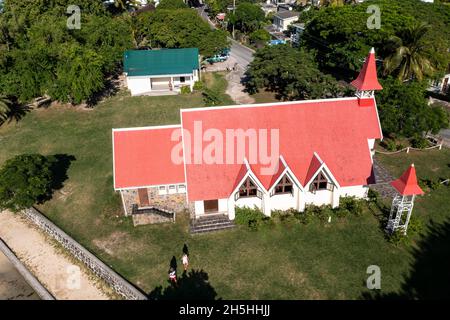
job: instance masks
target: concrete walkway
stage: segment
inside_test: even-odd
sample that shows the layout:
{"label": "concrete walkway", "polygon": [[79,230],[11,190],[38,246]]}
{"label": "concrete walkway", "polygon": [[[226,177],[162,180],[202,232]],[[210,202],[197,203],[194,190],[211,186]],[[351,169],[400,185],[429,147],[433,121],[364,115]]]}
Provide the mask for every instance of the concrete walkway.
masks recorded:
{"label": "concrete walkway", "polygon": [[22,262],[48,290],[57,300],[107,300],[109,298],[105,291],[100,288],[100,282],[96,277],[74,263],[74,259],[68,253],[61,251],[65,249],[57,247],[44,233],[33,226],[24,218],[18,215],[6,211],[0,212],[0,236],[8,245]]}

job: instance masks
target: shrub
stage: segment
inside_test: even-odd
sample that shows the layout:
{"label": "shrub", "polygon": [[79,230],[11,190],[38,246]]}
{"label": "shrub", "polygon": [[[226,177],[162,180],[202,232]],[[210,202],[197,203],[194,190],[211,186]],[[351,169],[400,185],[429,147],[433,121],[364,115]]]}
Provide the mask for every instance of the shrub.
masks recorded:
{"label": "shrub", "polygon": [[255,207],[254,209],[244,206],[246,207],[236,207],[235,222],[237,224],[246,226],[252,230],[256,230],[260,224],[261,225],[266,219],[266,216],[263,214],[261,210]]}
{"label": "shrub", "polygon": [[376,203],[378,201],[379,195],[377,191],[370,189],[368,191],[367,197],[369,202]]}
{"label": "shrub", "polygon": [[359,199],[357,199],[354,197],[341,197],[340,200],[340,207],[347,210],[351,213],[357,216],[361,215],[363,211],[363,200]]}
{"label": "shrub", "polygon": [[409,237],[422,233],[424,229],[424,226],[422,220],[415,216],[411,216],[408,226],[407,232]]}
{"label": "shrub", "polygon": [[389,237],[388,241],[393,244],[397,246],[401,244],[408,244],[410,239],[409,238],[408,236],[403,233],[403,230],[399,229],[398,229],[392,233]]}
{"label": "shrub", "polygon": [[386,139],[380,143],[382,147],[389,151],[396,151],[397,149],[397,147],[395,141],[390,139]]}
{"label": "shrub", "polygon": [[193,90],[195,91],[199,91],[204,89],[204,83],[201,81],[197,81],[194,83]]}
{"label": "shrub", "polygon": [[424,179],[419,179],[419,184],[431,190],[435,190],[441,187],[442,185],[438,180]]}
{"label": "shrub", "polygon": [[180,89],[180,93],[183,94],[187,94],[191,93],[191,90],[189,86],[182,86]]}
{"label": "shrub", "polygon": [[0,170],[0,211],[3,209],[8,209],[16,212],[26,208],[30,207],[36,203],[40,203],[51,198],[53,181],[53,174],[51,169],[56,160],[52,157],[47,157],[37,154],[23,154],[6,161],[4,165]]}
{"label": "shrub", "polygon": [[312,222],[314,217],[313,216],[310,211],[306,210],[303,212],[299,213],[296,217],[297,220],[301,223],[305,225],[310,223]]}
{"label": "shrub", "polygon": [[426,139],[419,135],[415,135],[410,141],[412,147],[416,148],[420,148],[421,149],[425,148],[429,146],[427,139]]}
{"label": "shrub", "polygon": [[220,94],[210,89],[207,88],[206,87],[202,93],[205,104],[209,106],[215,106],[220,104],[221,102]]}
{"label": "shrub", "polygon": [[351,214],[350,211],[343,207],[339,207],[334,209],[334,214],[339,218],[343,218]]}
{"label": "shrub", "polygon": [[327,210],[325,210],[323,209],[327,206],[324,206],[308,205],[305,210],[305,214],[310,215],[313,217],[318,219],[322,222],[326,222],[328,219],[329,215],[327,214]]}
{"label": "shrub", "polygon": [[272,219],[279,222],[285,222],[290,223],[294,222],[301,213],[294,209],[290,209],[286,210],[273,210],[271,214]]}

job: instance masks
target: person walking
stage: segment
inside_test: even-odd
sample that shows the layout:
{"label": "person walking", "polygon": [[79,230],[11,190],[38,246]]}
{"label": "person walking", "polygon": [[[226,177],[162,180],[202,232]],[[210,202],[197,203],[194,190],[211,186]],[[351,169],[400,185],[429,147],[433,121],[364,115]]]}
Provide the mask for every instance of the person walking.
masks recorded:
{"label": "person walking", "polygon": [[187,254],[185,252],[182,257],[182,263],[184,267],[185,272],[186,271],[188,267],[189,263],[189,259]]}
{"label": "person walking", "polygon": [[169,272],[169,279],[172,283],[177,284],[177,282],[176,269],[175,269],[172,267],[170,267]]}

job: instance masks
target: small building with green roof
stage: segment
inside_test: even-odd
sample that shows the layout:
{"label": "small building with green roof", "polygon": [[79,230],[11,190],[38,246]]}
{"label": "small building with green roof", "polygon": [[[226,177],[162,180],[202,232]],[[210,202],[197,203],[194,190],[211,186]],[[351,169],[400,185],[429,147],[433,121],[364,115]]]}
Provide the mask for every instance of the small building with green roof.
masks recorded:
{"label": "small building with green roof", "polygon": [[124,72],[126,76],[127,86],[133,96],[138,95],[152,94],[153,95],[172,93],[180,93],[182,86],[188,86],[192,92],[194,83],[199,80],[199,76],[200,72],[199,67],[199,52],[197,48],[183,48],[181,49],[138,50],[129,50],[124,53]]}

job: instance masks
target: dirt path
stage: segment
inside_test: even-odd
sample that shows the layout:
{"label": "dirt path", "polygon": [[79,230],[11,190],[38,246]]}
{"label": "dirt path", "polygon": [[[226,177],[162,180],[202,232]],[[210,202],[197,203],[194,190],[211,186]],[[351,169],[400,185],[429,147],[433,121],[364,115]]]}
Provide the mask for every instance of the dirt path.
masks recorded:
{"label": "dirt path", "polygon": [[107,294],[100,289],[98,279],[95,279],[83,269],[75,265],[70,258],[57,247],[40,231],[23,218],[17,215],[5,211],[0,213],[0,236],[16,254],[19,258],[33,273],[38,279],[52,294],[57,300],[104,300],[109,299]]}

